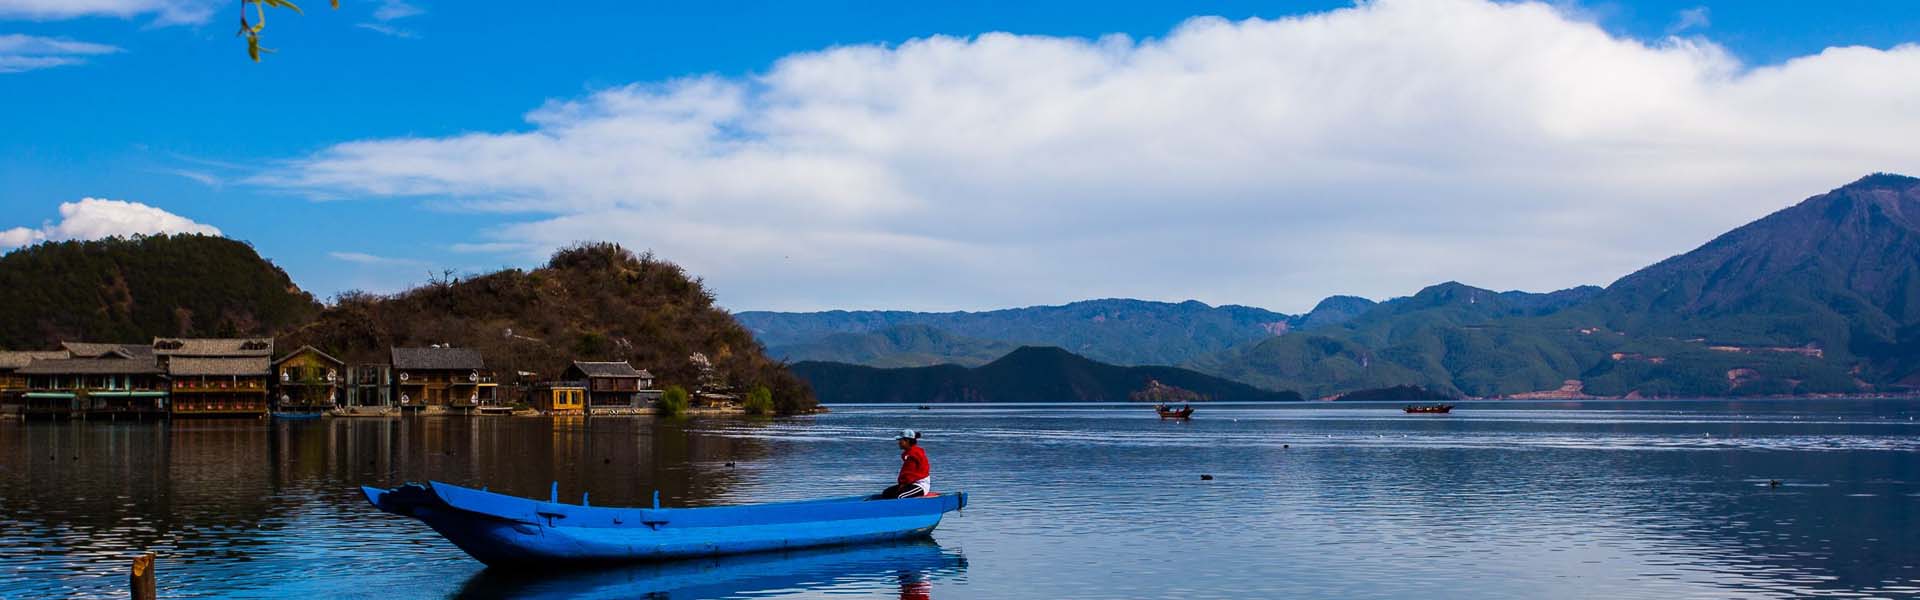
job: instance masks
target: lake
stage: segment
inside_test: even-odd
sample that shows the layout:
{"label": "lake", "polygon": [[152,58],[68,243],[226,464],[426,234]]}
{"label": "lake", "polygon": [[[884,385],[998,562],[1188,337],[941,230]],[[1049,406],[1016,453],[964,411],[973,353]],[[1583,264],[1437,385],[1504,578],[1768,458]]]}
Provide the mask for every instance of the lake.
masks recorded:
{"label": "lake", "polygon": [[[132,554],[156,551],[162,597],[424,597],[909,598],[1668,598],[1916,597],[1920,586],[1920,402],[1886,400],[1464,403],[1451,415],[1405,415],[1392,405],[1202,405],[1191,422],[1163,421],[1143,406],[837,406],[831,414],[780,420],[708,419],[661,423],[649,418],[552,419],[503,417],[129,423],[0,421],[0,597],[122,597]],[[593,505],[647,504],[656,489],[668,505],[713,505],[875,492],[890,482],[899,460],[890,438],[901,427],[923,430],[937,490],[971,492],[970,505],[941,524],[932,541],[538,575],[489,572],[417,522],[373,511],[356,487],[434,479],[538,498],[557,480],[564,499],[590,490]]]}

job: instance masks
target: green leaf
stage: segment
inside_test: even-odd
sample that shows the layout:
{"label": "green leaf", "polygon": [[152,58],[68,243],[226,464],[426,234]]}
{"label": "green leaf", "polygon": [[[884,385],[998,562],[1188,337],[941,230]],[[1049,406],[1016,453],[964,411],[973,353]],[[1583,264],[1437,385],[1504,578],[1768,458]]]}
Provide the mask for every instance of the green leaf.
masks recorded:
{"label": "green leaf", "polygon": [[304,14],[300,7],[289,0],[256,0],[267,6],[279,8],[289,8],[300,14]]}

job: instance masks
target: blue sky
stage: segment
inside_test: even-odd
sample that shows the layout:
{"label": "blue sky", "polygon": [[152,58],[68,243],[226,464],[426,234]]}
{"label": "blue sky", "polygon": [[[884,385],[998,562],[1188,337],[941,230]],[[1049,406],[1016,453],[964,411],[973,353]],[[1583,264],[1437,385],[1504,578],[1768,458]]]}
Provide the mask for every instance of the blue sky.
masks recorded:
{"label": "blue sky", "polygon": [[1469,0],[1395,0],[1353,10],[1348,2],[572,3],[557,11],[542,3],[344,0],[338,12],[308,0],[308,15],[271,14],[264,44],[279,51],[253,65],[233,33],[237,2],[102,0],[81,11],[56,0],[0,0],[0,229],[56,239],[112,230],[62,219],[61,205],[92,197],[144,204],[250,242],[321,297],[354,287],[388,292],[425,279],[430,271],[529,266],[560,243],[609,238],[690,266],[734,309],[906,308],[977,309],[1122,295],[1303,310],[1325,294],[1399,295],[1447,278],[1490,287],[1539,289],[1608,282],[1635,267],[1690,248],[1722,230],[1874,170],[1920,171],[1912,144],[1920,102],[1913,83],[1920,6],[1911,2],[1599,2],[1489,5]]}

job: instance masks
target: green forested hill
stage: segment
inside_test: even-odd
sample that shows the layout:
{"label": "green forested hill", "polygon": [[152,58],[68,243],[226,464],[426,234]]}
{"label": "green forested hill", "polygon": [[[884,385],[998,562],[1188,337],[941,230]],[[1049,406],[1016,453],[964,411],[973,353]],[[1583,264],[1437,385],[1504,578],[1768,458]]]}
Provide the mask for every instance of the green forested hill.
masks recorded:
{"label": "green forested hill", "polygon": [[1488,389],[1526,391],[1559,387],[1565,370],[1573,370],[1605,353],[1612,338],[1593,345],[1576,332],[1557,326],[1537,327],[1533,323],[1597,291],[1579,288],[1548,294],[1491,291],[1452,282],[1429,287],[1412,296],[1390,300],[1337,326],[1287,334],[1189,362],[1190,368],[1274,389],[1293,389],[1315,398],[1342,392],[1416,384],[1453,394],[1483,394]]}
{"label": "green forested hill", "polygon": [[56,347],[61,340],[88,340],[145,342],[156,336],[211,336],[272,335],[307,322],[321,309],[311,294],[301,291],[281,269],[257,255],[250,245],[223,237],[183,234],[177,235],[43,243],[9,252],[0,258],[0,349],[35,349]]}
{"label": "green forested hill", "polygon": [[1658,396],[1843,393],[1898,390],[1920,384],[1920,179],[1877,174],[1803,202],[1721,236],[1698,249],[1631,274],[1603,290],[1584,288],[1543,295],[1501,294],[1450,283],[1383,304],[1339,326],[1276,337],[1191,361],[1192,368],[1264,386],[1300,390],[1310,395],[1405,384],[1481,396],[1554,389],[1564,380],[1580,380],[1589,394]]}
{"label": "green forested hill", "polygon": [[389,347],[443,343],[481,349],[489,366],[510,380],[517,371],[531,372],[535,380],[556,378],[571,360],[625,360],[656,375],[659,385],[679,385],[693,390],[703,375],[690,356],[697,352],[707,356],[723,380],[739,391],[767,385],[782,412],[810,409],[814,402],[810,389],[782,364],[769,358],[752,336],[725,311],[717,308],[701,283],[670,262],[633,254],[616,245],[598,242],[556,252],[545,267],[525,271],[513,269],[452,281],[441,281],[390,296],[354,295],[342,298],[314,322],[281,338],[285,348],[307,343],[346,360],[381,360]]}
{"label": "green forested hill", "polygon": [[822,402],[839,403],[1058,402],[1122,402],[1150,389],[1176,388],[1214,401],[1290,401],[1302,399],[1297,393],[1269,391],[1175,367],[1123,367],[1098,362],[1052,347],[1022,347],[991,363],[973,368],[950,365],[890,369],[828,362],[795,362],[793,370],[812,384]]}
{"label": "green forested hill", "polygon": [[1012,351],[1016,346],[1010,343],[964,337],[925,325],[895,325],[881,330],[859,333],[833,333],[812,341],[770,348],[767,353],[781,360],[838,362],[880,367],[905,367],[956,364],[963,366],[976,366],[988,363]]}
{"label": "green forested hill", "polygon": [[[754,311],[737,313],[736,317],[770,348],[791,348],[820,341],[828,335],[873,333],[904,325],[928,327],[952,337],[999,342],[1009,348],[1024,345],[1056,346],[1093,359],[1118,364],[1170,364],[1263,338],[1287,329],[1291,316],[1261,309],[1241,306],[1212,306],[1196,301],[1173,303],[1123,299],[1103,299],[1066,304],[979,312],[839,311],[792,313]],[[976,347],[969,346],[943,362],[969,362]],[[879,365],[916,361],[882,357],[858,362]],[[798,354],[794,358],[846,358],[822,355]]]}

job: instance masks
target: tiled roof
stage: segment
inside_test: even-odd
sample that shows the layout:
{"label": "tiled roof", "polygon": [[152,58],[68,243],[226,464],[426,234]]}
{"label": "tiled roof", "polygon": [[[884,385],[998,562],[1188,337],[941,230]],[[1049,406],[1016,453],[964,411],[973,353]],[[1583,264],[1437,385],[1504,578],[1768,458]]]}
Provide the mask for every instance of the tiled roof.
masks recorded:
{"label": "tiled roof", "polygon": [[0,351],[0,369],[18,369],[26,366],[33,360],[65,359],[70,358],[70,353],[64,350],[56,351]]}
{"label": "tiled roof", "polygon": [[150,360],[110,358],[72,358],[68,359],[46,359],[36,360],[15,372],[22,374],[64,375],[69,374],[157,374],[161,372],[157,365]]}
{"label": "tiled roof", "polygon": [[624,361],[610,362],[597,362],[573,361],[573,367],[589,377],[635,378],[648,377],[643,373],[636,370],[628,363]]}
{"label": "tiled roof", "polygon": [[395,369],[458,370],[477,370],[485,367],[479,350],[469,348],[409,348],[391,347],[392,364]]}
{"label": "tiled roof", "polygon": [[213,358],[198,357],[175,357],[168,360],[168,371],[170,375],[207,376],[264,376],[269,374],[269,359],[264,357]]}
{"label": "tiled roof", "polygon": [[273,364],[277,365],[286,361],[304,352],[310,351],[329,362],[336,364],[344,364],[344,362],[309,345],[304,345],[292,352],[273,361]]}
{"label": "tiled roof", "polygon": [[273,354],[274,342],[273,338],[154,338],[151,347],[155,354],[166,356],[239,357],[269,357]]}
{"label": "tiled roof", "polygon": [[116,354],[128,358],[151,358],[155,354],[150,346],[135,344],[78,342],[68,342],[62,341],[62,345],[75,358],[100,358]]}

